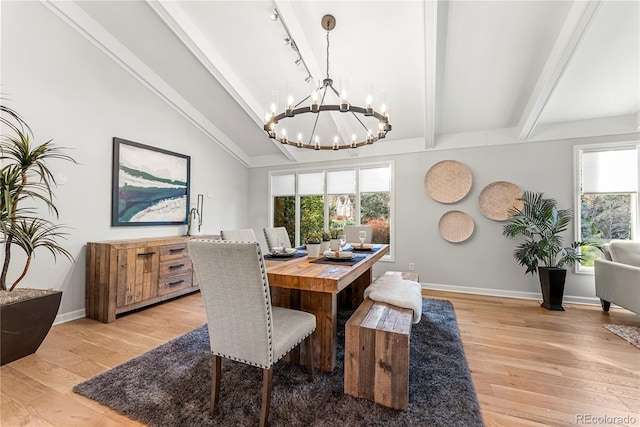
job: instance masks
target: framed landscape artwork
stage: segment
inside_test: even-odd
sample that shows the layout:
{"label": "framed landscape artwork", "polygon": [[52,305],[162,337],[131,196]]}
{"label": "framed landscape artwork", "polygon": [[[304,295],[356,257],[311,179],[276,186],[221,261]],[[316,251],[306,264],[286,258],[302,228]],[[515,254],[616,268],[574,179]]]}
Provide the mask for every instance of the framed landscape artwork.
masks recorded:
{"label": "framed landscape artwork", "polygon": [[169,225],[187,224],[189,202],[190,156],[169,151],[114,137],[113,142],[112,191],[112,226]]}

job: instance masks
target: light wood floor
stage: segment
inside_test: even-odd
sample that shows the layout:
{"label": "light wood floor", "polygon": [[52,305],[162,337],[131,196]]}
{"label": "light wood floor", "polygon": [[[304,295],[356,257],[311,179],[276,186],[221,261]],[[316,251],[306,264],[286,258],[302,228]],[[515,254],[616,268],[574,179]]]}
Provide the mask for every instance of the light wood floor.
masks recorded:
{"label": "light wood floor", "polygon": [[[428,291],[425,296],[448,299],[453,303],[486,426],[529,426],[612,425],[618,420],[609,418],[609,425],[586,417],[625,417],[633,422],[618,425],[640,425],[640,350],[604,329],[601,324],[610,323],[640,326],[640,316],[625,310],[612,308],[610,314],[603,314],[599,307],[567,305],[565,312],[551,312],[543,309],[534,301]],[[197,327],[206,321],[198,293],[120,317],[110,325],[82,319],[55,326],[37,353],[0,368],[0,423],[3,427],[24,426],[135,426],[139,424],[71,391],[74,385]]]}

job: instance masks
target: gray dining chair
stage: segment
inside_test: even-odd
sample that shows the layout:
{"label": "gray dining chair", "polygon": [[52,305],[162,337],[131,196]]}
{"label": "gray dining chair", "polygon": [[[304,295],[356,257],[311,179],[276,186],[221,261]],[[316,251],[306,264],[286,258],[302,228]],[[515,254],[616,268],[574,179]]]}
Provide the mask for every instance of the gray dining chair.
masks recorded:
{"label": "gray dining chair", "polygon": [[260,245],[256,242],[236,242],[195,239],[188,242],[188,248],[199,285],[206,313],[212,357],[212,383],[210,413],[215,413],[218,406],[221,378],[221,357],[261,368],[263,373],[260,427],[268,424],[272,385],[272,368],[275,363],[304,341],[307,363],[308,381],[314,381],[312,334],[316,327],[315,315],[301,311],[271,306],[268,278]]}
{"label": "gray dining chair", "polygon": [[372,236],[373,226],[345,226],[343,232],[345,236],[348,243],[360,243],[359,236],[359,231],[366,231],[366,238],[363,243],[372,243]]}
{"label": "gray dining chair", "polygon": [[290,248],[292,247],[288,233],[285,227],[274,227],[270,228],[264,228],[263,230],[267,246],[268,251],[271,252],[273,247],[280,246],[278,242],[282,242],[282,246],[285,248]]}
{"label": "gray dining chair", "polygon": [[226,230],[221,230],[221,240],[235,241],[252,242],[256,242],[257,240],[253,229],[230,229]]}

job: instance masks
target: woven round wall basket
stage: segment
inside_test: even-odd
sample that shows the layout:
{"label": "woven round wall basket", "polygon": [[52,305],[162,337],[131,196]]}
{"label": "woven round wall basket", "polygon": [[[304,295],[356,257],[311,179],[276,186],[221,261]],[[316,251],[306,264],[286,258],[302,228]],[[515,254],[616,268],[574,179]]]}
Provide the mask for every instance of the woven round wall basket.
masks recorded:
{"label": "woven round wall basket", "polygon": [[509,210],[512,208],[522,209],[523,205],[523,201],[518,199],[522,197],[523,192],[519,187],[512,183],[504,181],[498,181],[490,184],[483,188],[478,199],[480,210],[485,216],[493,220],[500,221],[506,220],[510,217]]}
{"label": "woven round wall basket", "polygon": [[457,243],[467,240],[472,234],[474,230],[474,221],[467,213],[455,210],[447,212],[440,218],[439,225],[439,232],[444,239],[450,242]]}
{"label": "woven round wall basket", "polygon": [[425,176],[425,188],[428,195],[436,201],[442,203],[454,203],[464,198],[468,193],[472,185],[472,172],[463,164],[453,160],[446,160],[437,163],[431,167]]}

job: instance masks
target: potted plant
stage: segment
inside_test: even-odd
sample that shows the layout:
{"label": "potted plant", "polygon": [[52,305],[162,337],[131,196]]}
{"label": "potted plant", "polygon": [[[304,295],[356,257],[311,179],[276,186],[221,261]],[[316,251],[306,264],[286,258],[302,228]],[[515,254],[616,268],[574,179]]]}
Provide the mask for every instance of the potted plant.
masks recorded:
{"label": "potted plant", "polygon": [[[4,258],[0,275],[0,322],[2,326],[0,360],[2,365],[35,352],[46,336],[58,312],[62,292],[49,289],[15,289],[27,273],[35,250],[44,247],[55,257],[59,254],[73,261],[72,254],[57,243],[57,239],[65,235],[63,228],[38,213],[37,204],[44,205],[52,216],[58,217],[58,212],[53,200],[54,177],[46,162],[52,158],[76,162],[49,141],[39,145],[32,144],[32,132],[24,120],[13,109],[0,104],[0,124],[8,130],[7,135],[0,135],[0,156],[2,167],[0,171],[0,224]],[[9,284],[8,279],[14,246],[23,250],[26,256],[25,263],[19,276]]]}
{"label": "potted plant", "polygon": [[330,244],[331,236],[329,231],[323,230],[322,233],[322,239],[320,251],[324,253],[326,251],[330,249]]}
{"label": "potted plant", "polygon": [[305,243],[307,251],[308,257],[312,258],[316,258],[320,256],[320,248],[322,240],[322,231],[309,231],[305,237]]}
{"label": "potted plant", "polygon": [[542,307],[551,310],[563,311],[562,302],[566,273],[564,266],[570,266],[582,260],[581,250],[582,246],[597,246],[594,242],[572,242],[570,247],[565,247],[560,234],[566,230],[573,217],[572,211],[568,209],[558,209],[556,200],[551,198],[544,198],[543,193],[525,191],[521,199],[523,203],[522,209],[512,208],[510,212],[511,216],[508,223],[503,226],[503,235],[509,237],[524,236],[524,241],[518,245],[514,251],[513,255],[520,265],[527,267],[525,273],[539,274],[543,299]]}
{"label": "potted plant", "polygon": [[334,251],[339,250],[339,244],[340,242],[338,236],[342,234],[343,233],[343,229],[339,229],[334,228],[330,229],[330,250]]}

